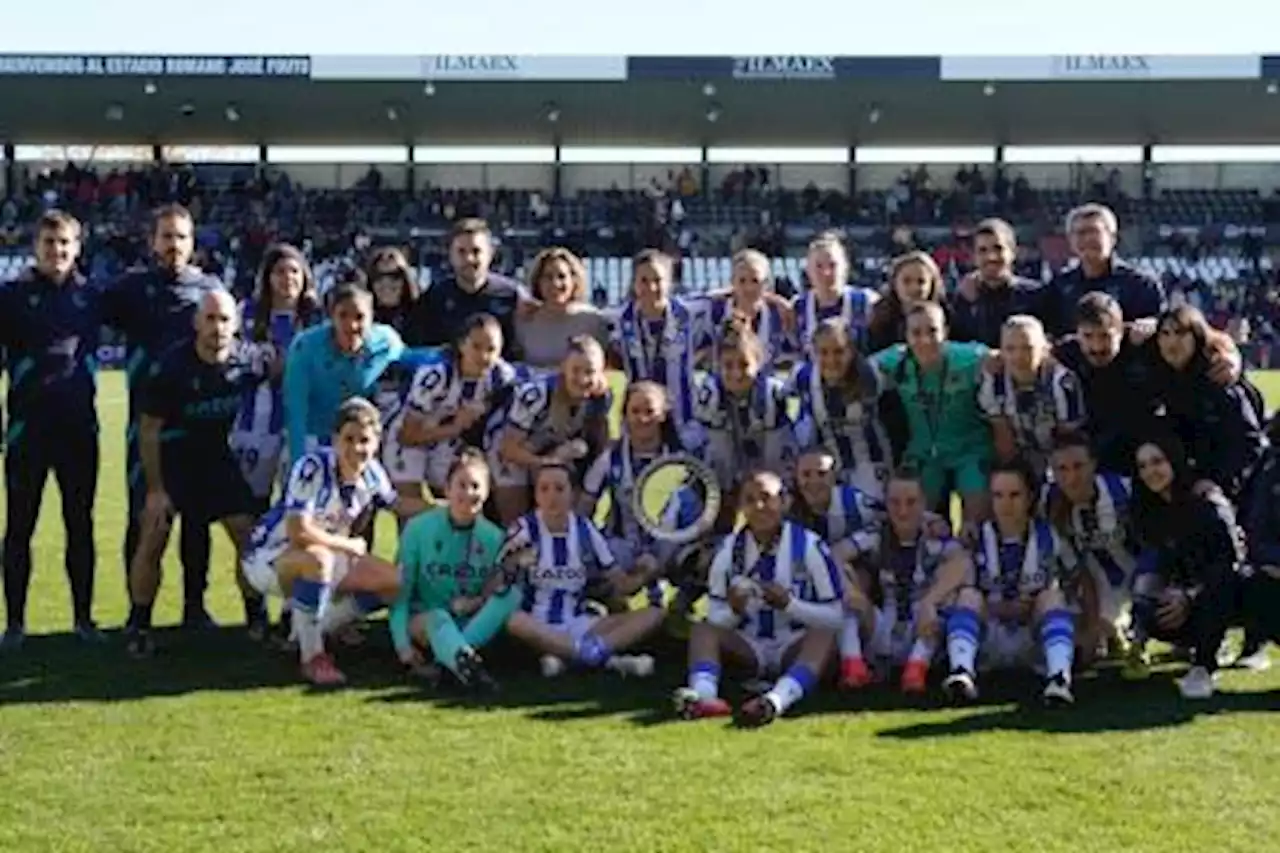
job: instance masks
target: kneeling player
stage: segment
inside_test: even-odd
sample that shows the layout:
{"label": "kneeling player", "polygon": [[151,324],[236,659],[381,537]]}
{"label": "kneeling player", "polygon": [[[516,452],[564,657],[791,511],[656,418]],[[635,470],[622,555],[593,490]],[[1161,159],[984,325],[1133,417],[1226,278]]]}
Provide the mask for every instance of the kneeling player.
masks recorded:
{"label": "kneeling player", "polygon": [[[925,510],[926,502],[922,481],[915,473],[897,472],[890,479],[886,492],[887,518],[881,523],[852,535],[854,578],[847,579],[845,593],[847,611],[840,637],[841,687],[854,688],[865,686],[872,678],[863,657],[862,640],[869,640],[869,654],[879,667],[902,666],[902,691],[917,695],[925,692],[928,671],[938,649],[941,630],[939,610],[950,604],[971,573],[971,563],[966,549],[945,530],[931,530]],[[872,588],[878,603],[862,592]]]}
{"label": "kneeling player", "polygon": [[[1074,655],[1074,615],[1068,610],[1058,582],[1065,573],[1063,544],[1050,524],[1031,515],[1034,502],[1033,475],[1023,462],[999,463],[990,475],[993,519],[980,525],[975,554],[976,586],[961,591],[947,621],[947,648],[951,671],[943,686],[954,699],[971,701],[977,697],[975,666],[980,646],[986,667],[1034,666],[1041,651],[1047,676],[1042,696],[1047,704],[1072,704],[1071,673]],[[1032,629],[1038,629],[1039,646]],[[982,636],[983,618],[987,635]]]}
{"label": "kneeling player", "polygon": [[496,562],[505,537],[501,528],[481,515],[492,483],[490,469],[481,451],[465,447],[443,479],[447,505],[431,509],[407,523],[400,540],[401,589],[389,616],[389,627],[397,655],[413,674],[433,680],[439,671],[425,663],[422,650],[430,652],[437,663],[447,668],[465,685],[491,691],[497,686],[484,668],[478,650],[498,633],[519,605],[519,592],[513,588],[486,596],[486,581],[495,575]]}
{"label": "kneeling player", "polygon": [[353,533],[380,508],[391,508],[400,518],[414,515],[426,508],[422,500],[398,496],[377,457],[381,435],[379,414],[373,404],[361,398],[350,398],[339,407],[332,447],[320,447],[295,461],[281,501],[259,520],[250,538],[250,548],[243,563],[245,577],[259,593],[290,597],[294,631],[299,644],[303,678],[318,686],[339,686],[347,680],[325,650],[324,637],[397,597],[399,586],[398,570],[391,563],[366,553],[366,540]]}
{"label": "kneeling player", "polygon": [[[603,536],[590,520],[573,512],[574,491],[573,474],[567,464],[555,463],[543,466],[534,477],[534,511],[517,520],[505,549],[529,548],[536,557],[524,580],[523,609],[508,620],[508,632],[541,652],[542,671],[548,678],[560,674],[569,660],[591,668],[606,668],[626,675],[645,676],[652,674],[654,664],[651,656],[614,654],[639,642],[660,627],[665,613],[658,607],[600,617],[589,611],[589,597],[604,601],[614,596],[630,596],[657,578],[658,566],[650,561],[647,568],[629,573],[617,566]],[[604,589],[589,589],[602,582]]]}
{"label": "kneeling player", "polygon": [[722,659],[726,656],[753,666],[758,673],[775,675],[789,662],[785,672],[767,693],[749,698],[739,711],[744,725],[766,725],[785,712],[815,686],[830,658],[841,621],[842,579],[829,551],[817,535],[783,518],[783,480],[773,472],[755,471],[743,481],[741,509],[747,526],[726,538],[712,564],[709,579],[710,607],[706,621],[694,626],[689,645],[689,684],[675,692],[676,712],[687,719],[728,716],[733,710],[718,694]]}

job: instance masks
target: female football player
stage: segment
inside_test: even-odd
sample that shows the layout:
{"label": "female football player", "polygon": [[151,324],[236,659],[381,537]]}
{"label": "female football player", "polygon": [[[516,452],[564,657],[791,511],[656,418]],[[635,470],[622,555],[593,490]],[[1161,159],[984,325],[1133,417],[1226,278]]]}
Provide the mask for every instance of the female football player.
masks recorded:
{"label": "female football player", "polygon": [[726,498],[721,520],[723,528],[730,530],[739,500],[735,493],[743,475],[754,467],[789,473],[795,435],[787,411],[786,385],[783,380],[768,372],[763,342],[748,328],[740,323],[722,338],[719,348],[718,371],[700,380],[695,410],[695,425],[684,434],[685,445],[698,448],[714,470]]}
{"label": "female football player", "polygon": [[880,415],[881,407],[899,399],[893,395],[881,396],[886,384],[873,365],[860,354],[844,320],[833,318],[821,321],[812,336],[812,359],[796,366],[787,390],[799,399],[799,416],[795,429],[797,442],[804,447],[819,445],[828,449],[834,457],[841,481],[878,500],[883,498],[885,480],[893,464],[893,447]]}
{"label": "female football player", "polygon": [[502,529],[481,515],[490,489],[490,470],[482,452],[469,447],[458,452],[446,477],[445,504],[415,517],[404,528],[398,555],[401,573],[399,594],[389,612],[388,625],[398,658],[415,676],[433,682],[439,671],[423,655],[429,654],[465,685],[490,690],[496,686],[477,651],[501,630],[520,603],[518,590],[509,587],[499,594],[486,594],[486,584],[496,572],[496,562],[505,538]]}
{"label": "female football player", "polygon": [[733,709],[718,695],[722,660],[750,665],[760,676],[780,677],[767,692],[749,698],[738,711],[743,725],[760,726],[773,722],[815,687],[835,647],[835,635],[841,623],[842,576],[825,544],[816,534],[784,518],[784,487],[781,477],[770,471],[755,470],[745,477],[740,507],[746,526],[726,538],[712,562],[709,578],[710,607],[705,621],[694,625],[689,643],[689,682],[673,695],[677,714],[686,719],[729,716]]}
{"label": "female football player", "polygon": [[879,521],[883,513],[883,504],[855,487],[841,483],[835,455],[825,447],[810,447],[799,453],[795,467],[795,488],[788,507],[789,518],[816,533],[831,549],[841,566],[853,557],[849,540],[855,534]]}
{"label": "female football player", "polygon": [[345,684],[345,677],[325,650],[325,636],[396,598],[400,575],[393,564],[367,553],[366,541],[353,533],[370,513],[384,507],[405,518],[425,509],[424,501],[398,497],[377,458],[382,430],[376,407],[363,398],[352,398],[339,405],[330,445],[302,455],[293,465],[282,499],[260,519],[252,531],[243,563],[244,578],[262,595],[289,596],[304,678],[319,687]]}
{"label": "female football player", "polygon": [[797,297],[794,310],[798,350],[803,358],[817,361],[814,338],[820,324],[827,320],[836,320],[855,348],[865,348],[866,336],[873,310],[880,297],[874,290],[849,285],[849,259],[844,245],[836,232],[823,232],[810,242],[806,257],[806,274],[812,288]]}
{"label": "female football player", "polygon": [[694,402],[694,370],[703,328],[705,306],[699,302],[692,303],[670,295],[673,271],[673,259],[657,250],[644,250],[633,260],[632,298],[622,307],[612,331],[610,361],[624,372],[628,382],[649,381],[665,387],[672,403],[672,416],[677,427],[692,421]]}
{"label": "female football player", "polygon": [[629,573],[618,567],[602,534],[590,520],[574,512],[574,473],[568,465],[553,461],[541,467],[534,477],[535,509],[517,521],[505,548],[529,548],[536,557],[524,576],[522,609],[508,620],[508,633],[540,651],[543,676],[554,677],[563,671],[568,661],[592,668],[605,668],[627,675],[644,677],[652,674],[655,663],[650,655],[617,655],[659,629],[665,614],[660,608],[649,608],[600,617],[590,610],[589,599],[628,597],[658,577],[656,565]]}
{"label": "female football player", "polygon": [[[663,550],[641,527],[634,515],[632,501],[637,476],[659,457],[682,450],[671,416],[665,390],[654,382],[640,381],[628,386],[623,402],[621,438],[598,457],[585,476],[577,512],[585,518],[594,518],[599,499],[607,492],[609,496],[609,511],[603,530],[614,558],[624,571],[642,571],[654,575],[661,575]],[[651,603],[656,606],[662,603],[662,588],[655,583],[650,589]]]}
{"label": "female football player", "polygon": [[515,330],[521,362],[538,371],[554,371],[566,355],[566,342],[578,335],[592,337],[604,346],[609,342],[609,325],[606,315],[589,301],[587,275],[582,261],[567,249],[554,247],[539,252],[530,264],[529,286],[538,303],[517,313]]}
{"label": "female football player", "polygon": [[907,340],[907,316],[916,305],[930,303],[942,306],[945,295],[945,289],[941,271],[931,255],[921,251],[912,251],[896,258],[890,263],[887,286],[883,298],[879,300],[873,309],[865,343],[865,352],[872,354]]}
{"label": "female football player", "polygon": [[718,361],[719,349],[728,337],[735,334],[744,325],[756,335],[763,349],[763,363],[772,370],[787,353],[794,320],[789,304],[775,296],[771,298],[772,277],[769,259],[762,252],[747,248],[733,255],[731,294],[712,296],[707,307],[708,322],[702,347],[710,348],[713,361]]}
{"label": "female football player", "polygon": [[1192,667],[1177,684],[1183,696],[1190,699],[1208,699],[1214,694],[1218,649],[1234,616],[1240,569],[1245,559],[1243,534],[1236,522],[1234,509],[1218,489],[1197,489],[1192,469],[1176,436],[1157,436],[1144,441],[1136,451],[1137,472],[1133,512],[1137,537],[1148,553],[1133,581],[1134,617],[1139,641],[1148,637],[1192,648]]}
{"label": "female football player", "polygon": [[992,424],[996,458],[1006,462],[1019,455],[1032,466],[1033,472],[1040,480],[1044,479],[1055,434],[1077,429],[1083,425],[1085,417],[1082,389],[1076,375],[1050,358],[1050,347],[1041,320],[1027,315],[1013,315],[1002,326],[999,367],[984,374],[978,402]]}
{"label": "female football player", "polygon": [[939,611],[951,604],[958,590],[966,583],[972,568],[968,553],[958,541],[929,522],[923,486],[915,472],[898,471],[889,480],[886,499],[887,514],[880,523],[854,533],[850,539],[853,571],[845,579],[846,613],[840,637],[840,685],[845,688],[861,688],[871,681],[871,672],[864,659],[863,644],[866,640],[868,653],[882,673],[891,666],[903,666],[901,688],[906,694],[924,694],[929,670],[943,634]]}
{"label": "female football player", "polygon": [[1216,483],[1229,500],[1237,501],[1246,496],[1245,488],[1250,474],[1261,460],[1267,445],[1262,422],[1264,418],[1261,396],[1243,377],[1224,386],[1210,378],[1210,363],[1207,355],[1210,328],[1201,311],[1186,305],[1166,311],[1158,320],[1156,342],[1159,357],[1148,392],[1163,411],[1165,420],[1185,448],[1197,479]]}
{"label": "female football player", "polygon": [[[1067,580],[1065,592],[1080,604],[1078,647],[1090,659],[1104,642],[1108,657],[1116,658],[1125,653],[1119,622],[1129,602],[1129,591],[1140,550],[1132,525],[1132,486],[1128,478],[1099,469],[1095,452],[1087,436],[1079,431],[1061,433],[1056,437],[1050,459],[1053,482],[1045,490],[1041,512],[1074,553],[1077,564],[1076,576]],[[1129,648],[1125,674],[1130,677],[1141,677],[1145,671],[1145,653],[1140,643]]]}
{"label": "female football player", "polygon": [[976,584],[961,590],[946,622],[947,653],[951,670],[943,686],[954,701],[972,701],[977,697],[976,666],[980,648],[984,665],[995,668],[1037,665],[1040,653],[1047,674],[1041,698],[1049,705],[1072,704],[1071,673],[1074,656],[1074,618],[1060,589],[1060,579],[1068,573],[1067,552],[1050,523],[1034,516],[1035,495],[1033,474],[1024,462],[996,463],[991,474],[992,519],[980,525],[974,556]]}
{"label": "female football player", "polygon": [[[303,254],[289,244],[276,244],[266,250],[257,278],[253,297],[243,305],[243,329],[253,341],[273,344],[283,359],[296,333],[321,321],[322,315],[314,278]],[[232,429],[230,442],[246,480],[266,509],[277,481],[288,468],[284,458],[284,427],[283,380],[278,377],[259,386],[246,396]]]}
{"label": "female football player", "polygon": [[608,416],[613,402],[606,378],[603,349],[595,339],[587,336],[577,336],[569,340],[567,352],[555,374],[535,378],[516,387],[503,424],[496,436],[497,511],[504,522],[511,524],[528,510],[531,472],[549,463],[571,464],[578,468],[584,460],[594,459],[606,446],[608,439]]}
{"label": "female football player", "polygon": [[991,457],[991,430],[976,401],[983,376],[983,366],[988,350],[981,344],[948,341],[945,315],[940,305],[925,301],[910,309],[907,316],[908,343],[896,345],[871,359],[896,390],[905,409],[909,436],[902,462],[921,473],[932,509],[949,517],[949,498],[952,488],[960,493],[968,535],[975,523],[986,515],[986,469]]}
{"label": "female football player", "polygon": [[448,348],[433,361],[416,369],[404,402],[388,424],[382,461],[399,493],[421,498],[423,481],[435,493],[444,493],[448,471],[452,469],[458,450],[466,446],[481,446],[485,424],[493,409],[508,400],[516,371],[501,358],[503,340],[500,322],[487,313],[469,316]]}

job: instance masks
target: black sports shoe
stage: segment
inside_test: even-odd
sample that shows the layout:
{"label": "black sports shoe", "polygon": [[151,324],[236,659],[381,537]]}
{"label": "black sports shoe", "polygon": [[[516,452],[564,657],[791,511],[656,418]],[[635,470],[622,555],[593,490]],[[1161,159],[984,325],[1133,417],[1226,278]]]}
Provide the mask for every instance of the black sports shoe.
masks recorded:
{"label": "black sports shoe", "polygon": [[136,659],[147,659],[154,656],[156,649],[150,630],[133,628],[128,631],[127,636],[126,649],[129,655]]}
{"label": "black sports shoe", "polygon": [[749,728],[757,728],[766,726],[774,722],[778,715],[778,709],[767,695],[759,695],[746,700],[739,709],[738,720],[739,725]]}
{"label": "black sports shoe", "polygon": [[482,659],[474,649],[465,648],[459,651],[455,659],[455,664],[457,677],[464,685],[479,693],[496,693],[499,689],[499,685],[486,670]]}
{"label": "black sports shoe", "polygon": [[950,673],[941,686],[951,702],[958,704],[963,704],[975,701],[978,695],[976,680],[973,674],[962,668],[956,666]]}

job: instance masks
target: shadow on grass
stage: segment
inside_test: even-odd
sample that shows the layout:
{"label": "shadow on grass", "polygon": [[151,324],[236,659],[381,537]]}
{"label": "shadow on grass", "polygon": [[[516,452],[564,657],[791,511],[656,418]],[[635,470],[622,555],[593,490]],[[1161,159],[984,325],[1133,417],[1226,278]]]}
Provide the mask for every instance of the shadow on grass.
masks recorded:
{"label": "shadow on grass", "polygon": [[[125,656],[122,637],[115,632],[106,646],[86,649],[67,634],[32,636],[21,652],[0,655],[0,706],[70,702],[122,702],[149,697],[174,697],[199,692],[305,689],[298,680],[296,658],[252,644],[237,627],[190,634],[175,628],[156,631],[160,652],[154,660],[134,661]],[[430,689],[409,681],[395,662],[383,623],[374,623],[363,647],[339,650],[338,661],[351,680],[345,692],[365,693],[364,701],[375,703],[423,702],[437,708],[464,711],[488,709],[521,712],[527,719],[553,724],[612,717],[646,728],[676,721],[668,697],[685,679],[684,645],[670,638],[660,638],[650,649],[657,660],[657,676],[648,680],[624,679],[611,673],[569,672],[553,680],[540,677],[535,654],[503,637],[484,652],[490,669],[503,688],[494,696],[475,696],[447,683]],[[1001,730],[1068,734],[1165,728],[1184,724],[1203,714],[1280,710],[1280,689],[1221,693],[1205,703],[1181,700],[1172,681],[1182,667],[1159,669],[1148,682],[1122,682],[1113,669],[1078,677],[1075,708],[1052,710],[1039,706],[1039,680],[1011,675],[983,678],[981,699],[957,716],[955,710],[877,732],[877,737],[904,740],[952,737]],[[865,712],[934,711],[943,706],[936,682],[927,697],[905,697],[892,682],[845,694],[826,683],[789,715],[798,718]],[[738,680],[726,677],[722,694],[735,705],[747,696]]]}

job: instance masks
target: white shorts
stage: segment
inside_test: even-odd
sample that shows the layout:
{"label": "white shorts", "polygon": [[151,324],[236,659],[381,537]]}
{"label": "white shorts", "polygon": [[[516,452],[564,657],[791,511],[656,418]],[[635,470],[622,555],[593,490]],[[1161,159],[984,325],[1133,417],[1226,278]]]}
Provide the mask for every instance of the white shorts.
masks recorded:
{"label": "white shorts", "polygon": [[229,435],[229,446],[239,465],[241,472],[254,495],[260,498],[270,498],[276,482],[282,478],[282,471],[287,474],[283,466],[285,459],[285,444],[283,436],[236,430]]}
{"label": "white shorts", "polygon": [[758,675],[776,675],[782,672],[784,660],[795,646],[803,640],[805,635],[803,631],[785,631],[770,639],[762,639],[743,633],[738,635],[750,646],[756,661]]}
{"label": "white shorts", "polygon": [[980,669],[996,669],[1035,668],[1040,664],[1042,655],[1041,645],[1037,642],[1035,627],[1028,625],[1015,625],[989,620],[986,626],[985,636],[981,645],[979,659]]}
{"label": "white shorts", "polygon": [[889,473],[887,467],[875,465],[867,462],[852,468],[843,469],[838,476],[841,484],[854,487],[875,501],[883,501],[884,497],[885,487]]}
{"label": "white shorts", "polygon": [[867,650],[871,657],[887,660],[896,665],[904,664],[908,658],[917,638],[913,620],[898,621],[896,608],[881,608],[876,611],[875,625]]}
{"label": "white shorts", "polygon": [[567,634],[571,641],[576,644],[587,634],[591,632],[601,618],[588,612],[571,616],[565,621],[558,624],[542,623],[549,628]]}
{"label": "white shorts", "polygon": [[1097,560],[1089,554],[1085,559],[1097,593],[1100,617],[1106,623],[1115,624],[1119,622],[1131,601],[1131,576],[1126,576],[1121,584],[1114,586]]}
{"label": "white shorts", "polygon": [[[250,586],[264,596],[283,596],[275,563],[287,549],[287,544],[255,548],[246,554],[242,562],[242,570],[246,580]],[[337,554],[335,558],[331,577],[325,580],[336,588],[351,570],[354,560],[349,554]]]}

